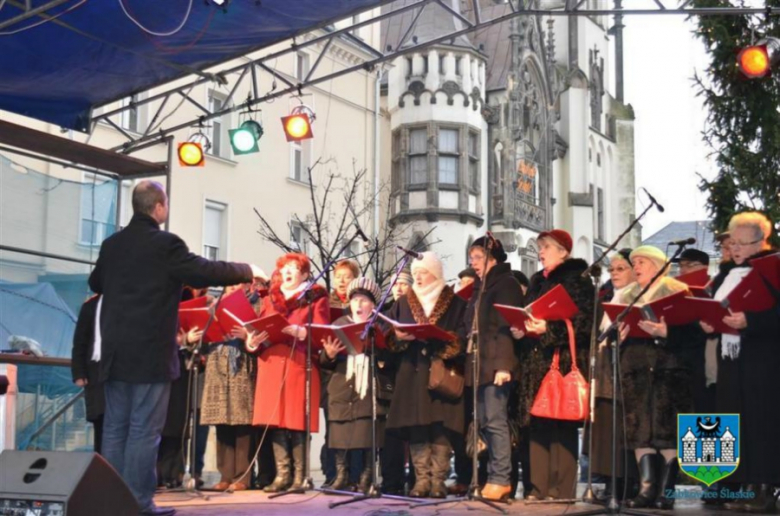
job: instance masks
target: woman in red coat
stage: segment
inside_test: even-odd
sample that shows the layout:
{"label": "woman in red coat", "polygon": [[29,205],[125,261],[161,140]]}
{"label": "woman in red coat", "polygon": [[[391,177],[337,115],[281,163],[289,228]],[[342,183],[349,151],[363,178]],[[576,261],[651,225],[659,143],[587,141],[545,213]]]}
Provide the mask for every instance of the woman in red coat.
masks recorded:
{"label": "woman in red coat", "polygon": [[[309,284],[311,265],[309,258],[303,254],[288,253],[278,259],[268,296],[263,299],[262,317],[278,313],[284,315],[291,325],[282,330],[289,337],[283,341],[275,342],[265,341],[258,349],[249,351],[259,352],[253,415],[253,425],[273,426],[272,440],[276,469],[276,477],[273,483],[265,488],[265,492],[277,492],[301,487],[304,480],[305,426],[304,406],[306,363],[307,330],[305,326],[309,321],[309,310],[313,311],[312,323],[317,324],[329,324],[329,303],[326,289],[316,284],[312,289],[310,300],[297,300]],[[312,433],[318,431],[318,401],[320,397],[320,378],[317,359],[312,361],[310,425]]]}

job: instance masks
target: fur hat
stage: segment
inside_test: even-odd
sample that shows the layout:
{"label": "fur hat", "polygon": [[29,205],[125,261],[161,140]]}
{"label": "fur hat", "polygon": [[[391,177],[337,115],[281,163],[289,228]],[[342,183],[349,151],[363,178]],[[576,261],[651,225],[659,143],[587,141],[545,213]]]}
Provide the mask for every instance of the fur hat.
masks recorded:
{"label": "fur hat", "polygon": [[437,279],[442,280],[444,279],[443,265],[441,261],[433,251],[428,251],[421,253],[423,259],[413,259],[411,265],[411,269],[412,275],[416,269],[424,269],[435,276]]}
{"label": "fur hat", "polygon": [[637,257],[642,257],[651,260],[656,265],[659,270],[665,265],[667,258],[663,251],[656,247],[648,245],[643,245],[633,250],[630,255],[631,262]]}
{"label": "fur hat", "polygon": [[365,277],[359,277],[350,282],[347,288],[347,295],[348,299],[351,299],[353,295],[360,294],[367,296],[376,304],[381,297],[381,292],[377,284],[372,279]]}
{"label": "fur hat", "polygon": [[[504,249],[501,241],[495,238],[492,238],[491,256],[499,263],[504,263],[508,258],[508,256]],[[486,246],[486,237],[484,236],[477,239],[471,244],[470,249],[478,247],[484,249]]]}

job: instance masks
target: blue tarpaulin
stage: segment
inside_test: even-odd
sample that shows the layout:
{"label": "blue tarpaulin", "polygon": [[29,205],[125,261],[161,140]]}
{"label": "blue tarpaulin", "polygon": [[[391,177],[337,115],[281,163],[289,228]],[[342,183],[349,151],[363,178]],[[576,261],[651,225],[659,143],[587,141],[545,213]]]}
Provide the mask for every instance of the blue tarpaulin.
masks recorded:
{"label": "blue tarpaulin", "polygon": [[[82,0],[69,0],[47,13],[57,18],[51,21],[33,17],[0,30],[0,109],[31,117],[71,129],[87,131],[92,108],[154,87],[260,49],[377,6],[386,2],[378,0],[236,0],[227,3],[227,12],[205,0],[120,0]],[[22,12],[7,4],[0,11],[0,23]],[[154,36],[139,28],[128,16],[133,16],[145,29],[159,33],[173,32],[183,22],[181,30],[170,36]]]}

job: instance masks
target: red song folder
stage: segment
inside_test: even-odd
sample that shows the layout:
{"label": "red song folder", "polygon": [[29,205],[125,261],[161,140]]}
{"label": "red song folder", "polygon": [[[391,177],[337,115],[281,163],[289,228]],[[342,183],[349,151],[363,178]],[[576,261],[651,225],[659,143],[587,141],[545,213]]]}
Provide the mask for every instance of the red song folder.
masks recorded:
{"label": "red song folder", "polygon": [[709,290],[709,286],[704,287],[700,286],[689,286],[689,289],[692,295],[697,298],[703,298],[707,299],[711,298],[710,292]]}
{"label": "red song folder", "polygon": [[752,269],[732,291],[726,298],[721,301],[722,305],[733,313],[744,312],[758,312],[767,310],[773,307],[776,302],[758,271]]}
{"label": "red song folder", "polygon": [[729,310],[723,307],[720,301],[711,299],[689,298],[685,301],[689,304],[690,310],[694,312],[698,320],[702,321],[713,327],[717,333],[737,335],[739,331],[727,325],[723,322],[723,318],[730,314]]}
{"label": "red song folder", "polygon": [[[206,308],[179,309],[179,324],[182,329],[187,332],[196,327],[201,330],[205,328],[208,322],[210,315],[210,310]],[[224,342],[228,339],[215,315],[203,339],[206,343]]]}
{"label": "red song folder", "polygon": [[[241,325],[245,325],[247,321],[251,321],[257,319],[257,314],[241,288],[225,296],[221,299],[217,308],[217,317],[221,325],[224,332],[229,335],[236,324]],[[233,317],[225,315],[228,310]],[[235,321],[242,321],[240,323]]]}
{"label": "red song folder", "polygon": [[235,324],[243,326],[248,330],[257,333],[265,331],[269,334],[268,340],[272,343],[287,343],[292,337],[289,335],[282,333],[282,330],[290,325],[287,319],[283,316],[279,314],[273,314],[268,316],[246,320],[241,319],[226,308],[223,316],[231,322],[226,323],[231,327]]}
{"label": "red song folder", "polygon": [[347,314],[346,309],[342,307],[332,307],[331,305],[330,310],[330,318],[331,322],[334,322],[341,317]]}
{"label": "red song folder", "polygon": [[499,312],[510,325],[519,329],[524,329],[525,325],[525,321],[532,317],[540,320],[557,321],[569,319],[578,313],[579,310],[563,286],[557,285],[538,299],[526,307],[517,307],[508,305],[496,304],[494,305]]}
{"label": "red song folder", "polygon": [[396,329],[412,335],[418,340],[429,340],[450,341],[454,340],[458,337],[433,324],[417,324],[401,323],[389,318],[382,314],[377,315],[389,323]]}
{"label": "red song folder", "polygon": [[470,299],[475,287],[475,281],[466,286],[456,292],[456,295],[467,301]]}
{"label": "red song folder", "polygon": [[[638,338],[653,338],[651,335],[641,329],[638,324],[640,321],[645,320],[639,307],[633,306],[623,321],[623,323],[629,325],[629,337]],[[627,305],[617,304],[605,303],[602,305],[611,321],[615,321],[619,315],[625,309]]]}
{"label": "red song folder", "polygon": [[751,266],[776,290],[780,290],[780,253],[776,253],[751,260],[750,261]]}
{"label": "red song folder", "polygon": [[199,296],[201,297],[194,298],[190,300],[179,303],[179,309],[204,308],[208,306],[208,296]]}
{"label": "red song folder", "polygon": [[703,268],[687,274],[678,275],[675,279],[684,283],[689,286],[704,287],[709,283],[710,279],[707,268]]}
{"label": "red song folder", "polygon": [[[318,324],[306,325],[312,333],[312,346],[315,348],[322,348],[322,341],[328,338],[336,339],[342,342],[346,349],[340,354],[354,355],[364,353],[370,345],[368,338],[364,341],[360,339],[361,335],[367,325],[367,321],[362,323],[355,323],[341,326],[331,325],[316,325]],[[381,331],[377,328],[375,332],[375,345],[377,349],[382,349],[386,347],[384,336]]]}
{"label": "red song folder", "polygon": [[667,324],[667,325],[674,326],[689,324],[698,320],[694,312],[688,309],[687,301],[688,297],[684,290],[656,300],[641,307],[640,310],[645,319],[654,322],[660,322],[662,316]]}

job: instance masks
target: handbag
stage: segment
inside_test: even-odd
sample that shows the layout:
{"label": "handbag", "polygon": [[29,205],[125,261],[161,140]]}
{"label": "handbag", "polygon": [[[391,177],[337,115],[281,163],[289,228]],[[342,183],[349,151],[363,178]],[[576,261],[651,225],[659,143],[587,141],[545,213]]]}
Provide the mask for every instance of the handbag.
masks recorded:
{"label": "handbag", "polygon": [[584,421],[589,416],[589,385],[577,367],[574,332],[571,320],[566,320],[570,351],[572,359],[571,371],[564,377],[559,370],[560,348],[555,350],[550,369],[542,380],[530,412],[533,416],[552,419],[570,421]]}
{"label": "handbag", "polygon": [[457,399],[461,397],[463,393],[465,379],[462,372],[453,367],[447,367],[442,359],[434,357],[432,357],[429,372],[428,389],[436,392],[447,398],[453,399]]}

